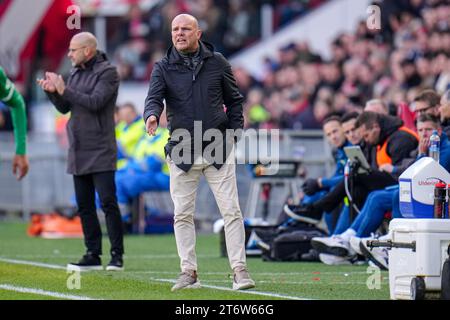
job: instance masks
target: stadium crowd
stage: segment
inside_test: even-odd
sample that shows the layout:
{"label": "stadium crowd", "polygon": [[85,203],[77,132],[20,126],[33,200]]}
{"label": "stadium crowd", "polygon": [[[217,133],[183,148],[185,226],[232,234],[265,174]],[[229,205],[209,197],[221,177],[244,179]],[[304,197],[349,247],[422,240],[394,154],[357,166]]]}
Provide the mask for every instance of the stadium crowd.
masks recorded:
{"label": "stadium crowd", "polygon": [[321,0],[309,0],[257,1],[223,0],[219,1],[209,0],[172,0],[170,1],[162,1],[148,11],[144,11],[137,3],[131,5],[128,14],[116,24],[112,25],[111,39],[108,51],[114,53],[114,59],[123,80],[139,80],[148,81],[154,62],[158,61],[164,54],[170,41],[170,23],[177,14],[187,12],[197,17],[200,27],[203,31],[202,39],[213,44],[216,50],[227,56],[229,56],[261,39],[261,7],[265,4],[270,4],[273,11],[273,25],[275,31],[325,1]]}
{"label": "stadium crowd", "polygon": [[368,100],[380,99],[386,103],[390,114],[395,115],[401,111],[414,110],[413,98],[421,91],[427,88],[435,89],[440,95],[448,88],[450,79],[450,5],[447,1],[421,0],[409,1],[384,1],[380,3],[382,26],[381,30],[367,30],[366,21],[361,21],[353,33],[341,33],[331,44],[331,59],[325,59],[310,50],[307,43],[302,42],[289,44],[279,49],[277,59],[266,59],[265,74],[261,79],[255,79],[241,67],[234,71],[241,90],[248,96],[246,106],[248,126],[257,127],[275,127],[293,129],[320,129],[324,118],[331,112],[343,113],[353,111],[360,112]]}

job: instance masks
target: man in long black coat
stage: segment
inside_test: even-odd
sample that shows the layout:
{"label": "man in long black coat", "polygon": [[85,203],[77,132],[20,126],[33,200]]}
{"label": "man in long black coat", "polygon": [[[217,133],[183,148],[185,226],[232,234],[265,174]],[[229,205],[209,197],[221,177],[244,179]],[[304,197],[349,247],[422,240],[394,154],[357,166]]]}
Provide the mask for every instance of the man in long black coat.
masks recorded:
{"label": "man in long black coat", "polygon": [[115,67],[110,64],[105,54],[97,49],[97,40],[91,33],[83,32],[76,35],[71,39],[68,56],[72,63],[73,68],[66,84],[61,76],[47,71],[44,79],[39,79],[38,83],[45,91],[57,110],[64,114],[71,111],[71,116],[67,126],[69,144],[67,172],[73,175],[77,204],[81,219],[87,252],[78,263],[68,264],[69,268],[82,271],[89,270],[102,270],[101,257],[102,251],[101,239],[102,234],[96,211],[95,200],[95,190],[99,194],[102,210],[104,211],[108,233],[111,244],[111,260],[106,269],[111,270],[123,270],[123,234],[121,217],[117,202],[114,177],[116,168],[117,151],[114,127],[115,127],[113,115],[119,87],[119,78]]}

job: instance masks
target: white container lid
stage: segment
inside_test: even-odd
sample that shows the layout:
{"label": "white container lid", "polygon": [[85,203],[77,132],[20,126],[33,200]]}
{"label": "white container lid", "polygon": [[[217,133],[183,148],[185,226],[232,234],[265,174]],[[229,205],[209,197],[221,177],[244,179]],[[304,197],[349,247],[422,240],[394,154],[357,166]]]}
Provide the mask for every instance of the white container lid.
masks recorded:
{"label": "white container lid", "polygon": [[402,232],[406,233],[411,232],[422,232],[445,233],[450,233],[450,219],[406,219],[400,218],[398,219],[394,219],[390,222],[389,227],[389,232]]}

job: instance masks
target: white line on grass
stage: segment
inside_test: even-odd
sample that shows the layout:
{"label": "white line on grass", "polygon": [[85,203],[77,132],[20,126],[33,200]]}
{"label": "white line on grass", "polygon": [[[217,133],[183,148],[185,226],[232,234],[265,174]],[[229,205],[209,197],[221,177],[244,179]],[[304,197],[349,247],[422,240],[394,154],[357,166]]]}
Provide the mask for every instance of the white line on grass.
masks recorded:
{"label": "white line on grass", "polygon": [[[236,291],[230,288],[217,286],[209,285],[202,284],[202,287],[226,291],[238,292],[238,293],[258,295],[281,298],[285,299],[302,300],[311,300],[311,299],[293,296],[283,295],[274,293],[248,290],[249,291]],[[3,262],[15,264],[28,265],[46,268],[66,270],[66,267],[58,265],[29,261],[10,259],[4,258],[0,258],[0,262]],[[312,274],[315,272],[301,272],[273,273],[263,272],[259,273],[257,272],[252,274],[265,275],[278,275],[282,276],[289,275],[297,275]],[[163,271],[136,271],[132,272],[128,271],[127,273],[134,274],[138,273],[159,274],[177,274],[177,272]],[[154,281],[164,282],[175,283],[176,280],[166,279],[150,278]],[[206,272],[201,274],[216,275],[223,275],[225,272]],[[321,272],[318,274],[339,274],[344,272]],[[348,274],[355,273],[366,273],[364,272],[352,272]],[[41,290],[39,289],[31,289],[34,290]]]}
{"label": "white line on grass", "polygon": [[72,295],[49,291],[33,288],[20,287],[6,284],[0,284],[0,289],[18,292],[24,293],[28,293],[47,296],[63,299],[76,300],[97,300],[92,298],[83,296]]}
{"label": "white line on grass", "polygon": [[[361,274],[367,274],[367,272],[363,271],[360,272],[356,271],[347,272],[343,271],[333,271],[317,272],[313,271],[295,272],[256,272],[252,271],[251,274],[263,275],[272,276],[278,276],[301,275],[312,275],[319,276],[323,274],[334,275],[343,275],[348,274],[346,275]],[[143,274],[172,274],[176,275],[179,274],[179,271],[129,271],[130,273]],[[225,275],[227,272],[201,272],[202,275]],[[231,270],[230,272],[229,273],[231,274]]]}
{"label": "white line on grass", "polygon": [[[18,254],[10,255],[16,258],[33,258],[37,259],[48,258],[76,258],[80,256],[79,254],[63,254],[55,253],[53,254]],[[124,259],[179,259],[178,254],[158,254],[136,255],[128,255],[124,254]],[[203,255],[199,254],[201,255],[197,255],[198,258],[216,258],[218,255]]]}
{"label": "white line on grass", "polygon": [[[343,272],[345,271],[323,271],[316,273],[313,271],[300,271],[298,272],[252,272],[252,274],[272,276],[306,275],[311,274],[318,276],[322,274],[329,274],[333,275],[346,274],[350,275],[355,274],[367,274],[366,271],[357,272],[359,271]],[[0,262],[5,262],[17,264],[29,265],[48,268],[66,270],[65,266],[56,265],[36,262],[23,260],[10,259],[4,258],[0,258]],[[167,274],[176,275],[180,272],[174,271],[127,271],[127,273],[144,274]],[[223,275],[228,272],[202,272],[202,274],[207,275]]]}
{"label": "white line on grass", "polygon": [[31,261],[19,260],[14,259],[0,258],[0,262],[4,262],[13,264],[28,265],[53,269],[57,269],[66,270],[66,267],[58,265],[43,263]]}
{"label": "white line on grass", "polygon": [[[66,267],[61,266],[57,265],[42,263],[30,261],[15,260],[13,259],[0,258],[0,262],[4,262],[16,264],[28,265],[47,268],[55,269],[59,269],[66,270]],[[299,297],[284,295],[277,294],[268,292],[250,291],[239,291],[239,293],[248,294],[260,295],[264,296],[275,297],[294,300],[310,300],[310,299]],[[209,285],[202,285],[203,287],[208,288],[226,291],[236,292],[236,291],[226,287],[222,287]],[[151,280],[162,282],[166,282],[173,283],[176,281],[168,279],[163,279],[151,278]],[[32,290],[37,290],[40,292],[46,292],[39,289],[29,289]],[[222,272],[218,274],[223,274]],[[164,272],[159,272],[162,273]],[[23,288],[26,289],[28,288]],[[54,293],[57,294],[59,293]]]}
{"label": "white line on grass", "polygon": [[[293,296],[283,295],[274,293],[257,291],[248,290],[244,291],[239,291],[231,289],[232,288],[218,286],[201,284],[201,287],[208,288],[225,291],[229,291],[237,293],[246,294],[259,295],[263,296],[274,297],[293,300],[313,300],[311,299]],[[174,283],[177,281],[169,279],[165,279],[151,278],[150,280],[162,282]]]}
{"label": "white line on grass", "polygon": [[[306,285],[319,284],[323,284],[323,281],[314,280],[310,281],[276,281],[262,280],[258,280],[257,283],[272,284],[293,285]],[[339,281],[340,282],[327,282],[327,284],[334,285],[366,285],[366,282],[356,281],[347,281],[343,282]],[[231,281],[229,280],[209,280],[211,279],[205,280],[203,278],[202,282],[213,283],[228,283]],[[383,281],[387,281],[390,279],[384,278],[380,280]]]}

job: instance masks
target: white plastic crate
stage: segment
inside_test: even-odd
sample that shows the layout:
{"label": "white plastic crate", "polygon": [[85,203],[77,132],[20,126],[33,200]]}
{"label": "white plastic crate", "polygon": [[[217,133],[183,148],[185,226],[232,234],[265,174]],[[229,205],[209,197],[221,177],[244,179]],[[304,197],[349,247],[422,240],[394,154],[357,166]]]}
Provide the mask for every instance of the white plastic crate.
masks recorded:
{"label": "white plastic crate", "polygon": [[[389,226],[392,239],[393,248],[389,251],[389,274],[390,298],[407,300],[416,299],[423,299],[427,294],[436,293],[440,293],[441,287],[441,277],[443,264],[448,257],[448,247],[450,243],[450,219],[393,219]],[[406,246],[400,248],[397,246]]]}

